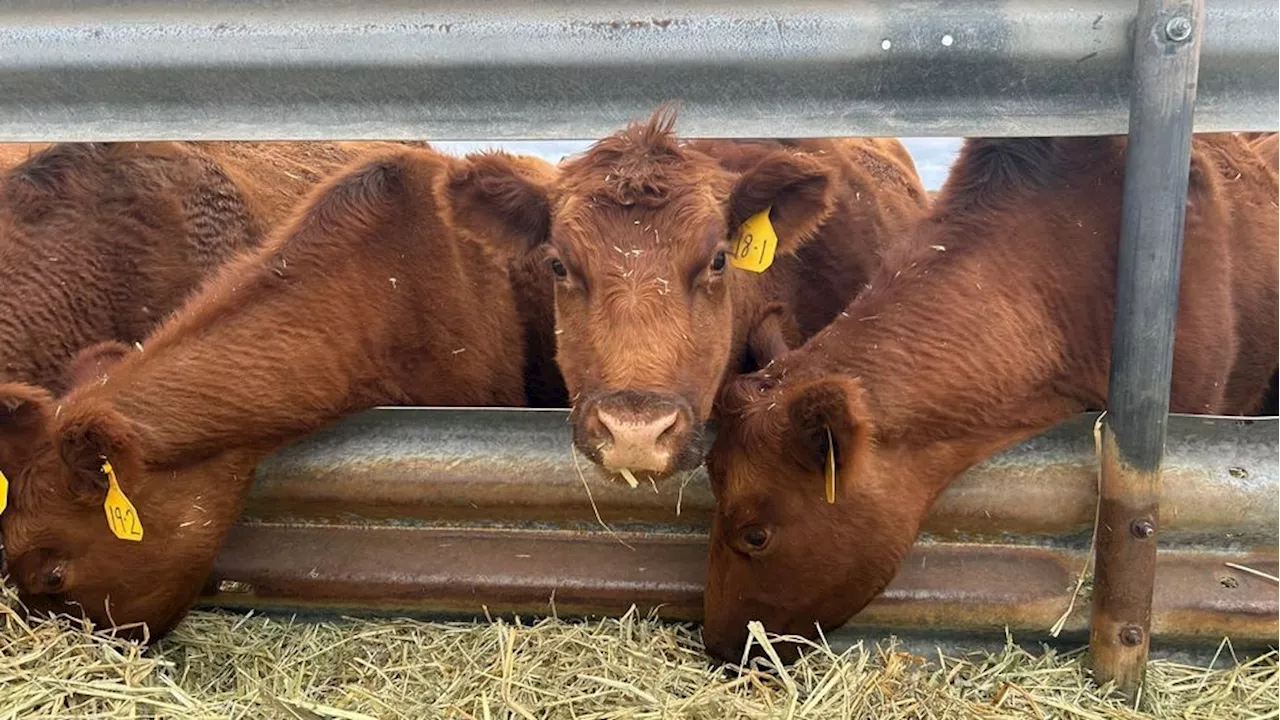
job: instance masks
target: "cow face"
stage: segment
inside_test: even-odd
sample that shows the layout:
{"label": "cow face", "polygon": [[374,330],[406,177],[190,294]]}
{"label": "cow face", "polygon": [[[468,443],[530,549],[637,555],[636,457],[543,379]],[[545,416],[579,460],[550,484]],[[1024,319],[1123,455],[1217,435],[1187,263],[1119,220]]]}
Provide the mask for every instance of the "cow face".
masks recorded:
{"label": "cow face", "polygon": [[731,241],[744,221],[766,211],[777,236],[776,255],[792,254],[832,210],[834,177],[817,159],[783,150],[741,173],[728,171],[714,158],[680,143],[672,132],[673,117],[660,111],[647,124],[632,126],[595,144],[583,155],[563,163],[554,182],[539,185],[498,156],[477,159],[470,174],[454,180],[455,203],[503,222],[503,228],[487,234],[544,254],[555,279],[557,359],[573,402],[574,441],[578,450],[610,472],[636,471],[657,479],[700,465],[706,449],[704,429],[723,379],[734,368],[754,329],[742,326],[740,295],[748,273],[730,261]]}
{"label": "cow face", "polygon": [[[858,612],[888,584],[913,540],[931,497],[903,482],[895,461],[875,448],[861,388],[856,380],[833,377],[787,384],[755,375],[739,377],[726,388],[721,428],[708,461],[717,510],[713,517],[704,613],[703,640],[710,654],[726,661],[740,661],[750,620],[760,621],[767,632],[815,638],[818,631],[836,628]],[[788,660],[797,654],[794,645],[775,645]]]}
{"label": "cow face", "polygon": [[[109,406],[63,407],[43,390],[21,384],[0,384],[0,471],[9,479],[8,504],[0,519],[9,577],[16,585],[21,599],[29,609],[86,617],[98,626],[119,627],[126,635],[153,639],[168,631],[196,599],[225,525],[211,518],[235,516],[218,497],[190,497],[175,504],[165,500],[183,498],[184,489],[165,485],[170,473],[145,467],[140,461],[140,437],[130,422]],[[129,504],[107,499],[113,480]],[[191,563],[193,557],[209,559]]]}

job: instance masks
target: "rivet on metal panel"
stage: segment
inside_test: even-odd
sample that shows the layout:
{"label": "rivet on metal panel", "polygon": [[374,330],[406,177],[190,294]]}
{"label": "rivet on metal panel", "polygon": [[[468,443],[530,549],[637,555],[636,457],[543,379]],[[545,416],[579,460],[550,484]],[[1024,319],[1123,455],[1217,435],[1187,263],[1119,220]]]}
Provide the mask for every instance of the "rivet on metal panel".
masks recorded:
{"label": "rivet on metal panel", "polygon": [[1170,18],[1165,27],[1165,33],[1167,38],[1174,42],[1183,42],[1190,38],[1193,28],[1193,24],[1190,18],[1180,15]]}
{"label": "rivet on metal panel", "polygon": [[1152,537],[1155,533],[1155,528],[1153,522],[1147,519],[1140,519],[1132,522],[1130,528],[1131,533],[1135,538],[1142,539],[1147,539]]}
{"label": "rivet on metal panel", "polygon": [[1142,642],[1143,636],[1143,632],[1141,628],[1135,625],[1127,625],[1121,629],[1119,636],[1120,640],[1124,645],[1132,647],[1137,646]]}
{"label": "rivet on metal panel", "polygon": [[253,586],[249,583],[233,580],[224,579],[219,582],[218,587],[218,591],[224,593],[249,593],[253,592]]}

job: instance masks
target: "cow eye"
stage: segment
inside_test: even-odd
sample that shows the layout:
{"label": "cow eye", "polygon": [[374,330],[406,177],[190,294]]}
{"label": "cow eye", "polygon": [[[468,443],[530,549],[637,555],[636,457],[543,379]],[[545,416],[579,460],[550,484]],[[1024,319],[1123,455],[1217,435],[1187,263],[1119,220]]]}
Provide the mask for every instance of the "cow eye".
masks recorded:
{"label": "cow eye", "polygon": [[725,251],[720,251],[715,254],[710,266],[711,270],[715,272],[719,272],[723,270],[726,264],[727,255]]}
{"label": "cow eye", "polygon": [[741,538],[745,548],[750,551],[760,551],[767,547],[771,538],[771,534],[768,529],[760,525],[751,525],[742,529],[741,534]]}
{"label": "cow eye", "polygon": [[61,590],[63,586],[65,578],[63,566],[59,563],[45,570],[41,577],[42,593],[55,593]]}
{"label": "cow eye", "polygon": [[568,274],[567,268],[565,266],[558,258],[552,258],[549,262],[551,268],[554,274],[559,278],[566,278]]}

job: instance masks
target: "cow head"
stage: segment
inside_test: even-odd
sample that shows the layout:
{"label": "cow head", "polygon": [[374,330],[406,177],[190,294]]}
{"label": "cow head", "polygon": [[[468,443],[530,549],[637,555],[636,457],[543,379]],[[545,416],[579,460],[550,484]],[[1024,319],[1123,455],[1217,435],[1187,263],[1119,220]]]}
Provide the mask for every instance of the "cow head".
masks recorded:
{"label": "cow head", "polygon": [[[582,155],[563,162],[553,183],[534,182],[500,155],[476,158],[471,172],[454,180],[455,203],[498,224],[488,236],[543,255],[555,278],[557,359],[573,402],[574,442],[579,450],[609,471],[642,471],[657,479],[700,464],[706,451],[703,431],[722,381],[737,362],[745,346],[759,336],[739,305],[750,273],[730,262],[731,240],[744,221],[766,210],[777,237],[777,256],[790,255],[815,232],[833,208],[834,177],[817,159],[787,151],[771,155],[741,173],[727,170],[716,159],[679,141],[672,132],[674,115],[661,109],[648,123],[633,125],[596,143]],[[756,357],[775,351],[779,344],[765,337]]]}
{"label": "cow head", "polygon": [[[190,557],[211,558],[225,525],[209,518],[235,515],[219,498],[185,495],[185,488],[170,485],[170,473],[142,464],[139,433],[127,419],[107,404],[57,400],[40,388],[12,383],[0,385],[0,471],[9,479],[8,502],[0,520],[9,575],[28,609],[86,617],[99,626],[118,627],[128,636],[156,639],[176,624],[196,598],[209,569],[209,562],[190,562]],[[107,502],[113,477],[132,508]],[[114,512],[117,531],[127,535],[143,534],[140,541],[122,539],[112,532],[107,513]],[[99,369],[108,356],[100,353],[79,367]],[[109,461],[112,475],[103,470]]]}
{"label": "cow head", "polygon": [[[747,638],[747,622],[757,619],[770,633],[816,637],[818,627],[827,630],[842,625],[888,585],[915,536],[932,496],[904,480],[912,472],[873,443],[873,430],[859,381],[837,376],[780,381],[758,373],[737,378],[725,389],[720,428],[708,462],[717,507],[712,523],[708,576],[705,594],[703,640],[710,654],[726,661],[739,661]],[[784,644],[775,646],[784,657],[794,658],[796,647]]]}

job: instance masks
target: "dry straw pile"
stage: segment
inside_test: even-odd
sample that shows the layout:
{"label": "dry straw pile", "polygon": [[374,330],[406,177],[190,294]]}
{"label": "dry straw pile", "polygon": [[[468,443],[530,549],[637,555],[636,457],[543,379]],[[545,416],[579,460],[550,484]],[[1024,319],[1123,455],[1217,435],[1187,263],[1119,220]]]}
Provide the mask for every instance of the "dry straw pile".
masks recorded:
{"label": "dry straw pile", "polygon": [[468,718],[674,718],[1042,718],[1278,718],[1276,653],[1237,662],[1226,645],[1216,671],[1158,661],[1151,665],[1146,713],[1135,712],[1089,683],[1080,654],[1029,653],[1011,644],[1001,652],[921,658],[889,642],[874,648],[858,646],[840,655],[819,647],[783,674],[710,668],[691,629],[630,616],[592,622],[542,621],[521,626],[508,623],[429,623],[405,620],[357,620],[317,624],[208,612],[193,613],[172,636],[150,651],[61,621],[25,619],[13,609],[17,601],[7,589],[0,601],[0,717],[7,718]]}

